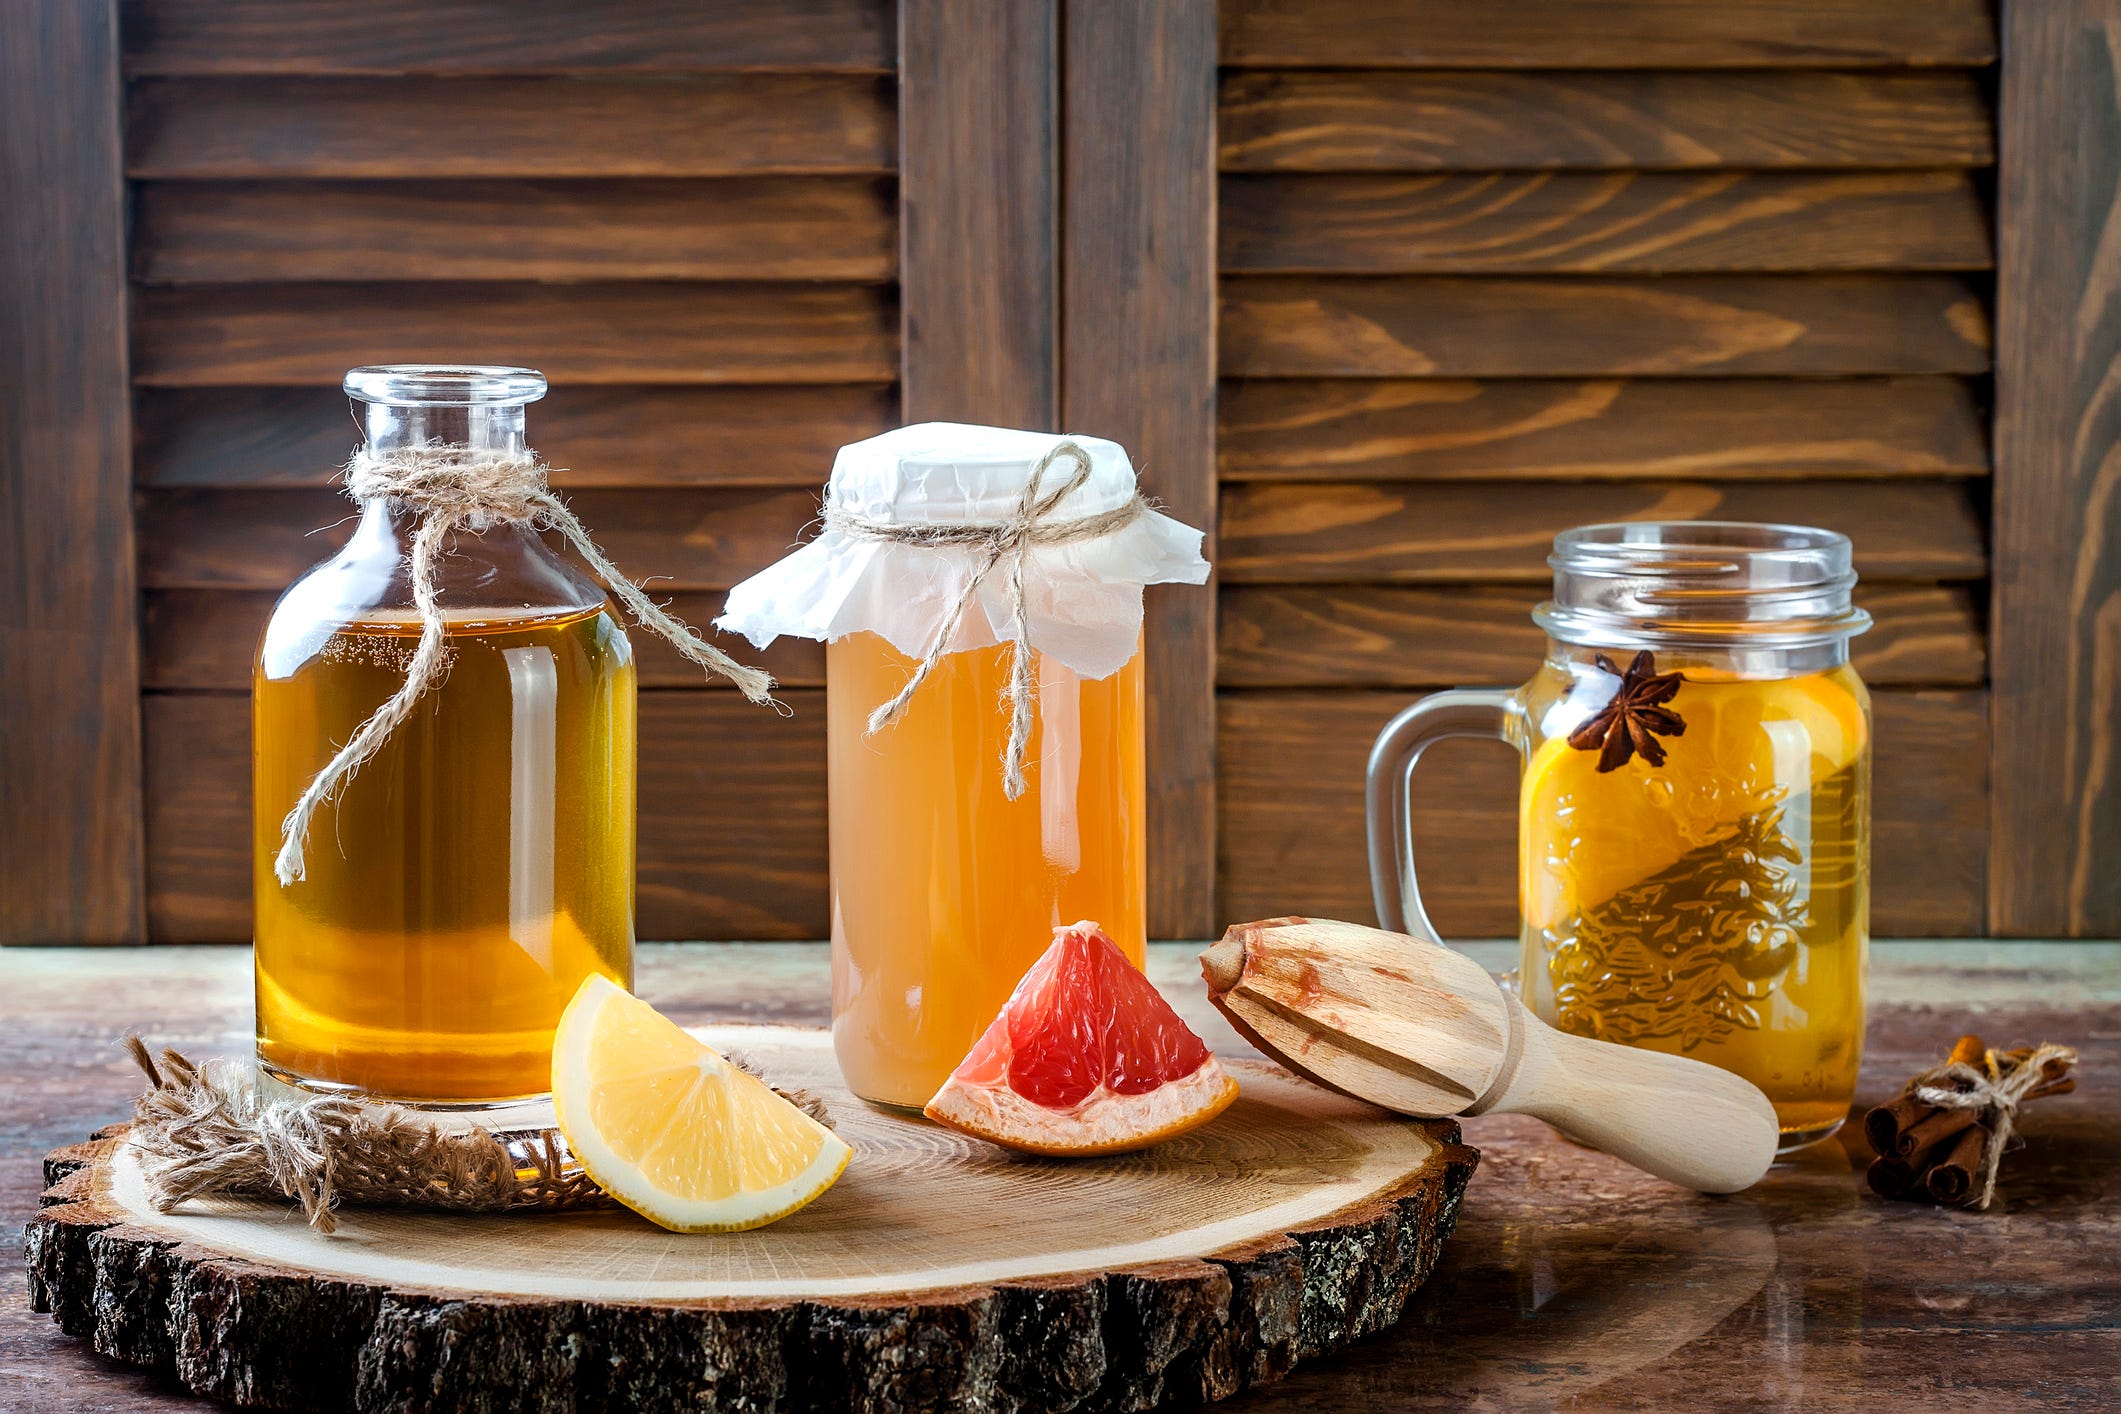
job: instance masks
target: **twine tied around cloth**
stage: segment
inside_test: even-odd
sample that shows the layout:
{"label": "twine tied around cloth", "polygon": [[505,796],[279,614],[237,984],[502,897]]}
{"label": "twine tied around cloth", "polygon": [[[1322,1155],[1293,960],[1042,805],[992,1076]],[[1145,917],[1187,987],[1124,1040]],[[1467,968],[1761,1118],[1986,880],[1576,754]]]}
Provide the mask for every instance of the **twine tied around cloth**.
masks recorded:
{"label": "twine tied around cloth", "polygon": [[[1004,698],[1012,713],[1003,759],[1004,791],[1009,800],[1019,799],[1026,789],[1024,764],[1035,696],[1024,575],[1030,548],[1081,542],[1111,534],[1131,524],[1151,507],[1139,493],[1117,508],[1089,516],[1054,520],[1055,508],[1087,481],[1093,469],[1090,455],[1074,441],[1061,440],[1035,466],[1012,514],[1005,521],[986,523],[901,523],[870,520],[831,506],[823,512],[826,526],[854,539],[927,548],[965,548],[977,552],[976,568],[946,612],[929,649],[899,693],[870,713],[866,730],[874,735],[897,722],[954,640],[961,620],[986,579],[1007,559],[1009,604],[1014,618],[1013,648],[1009,679]],[[1072,472],[1052,488],[1045,487],[1047,473],[1063,456],[1073,462]]]}
{"label": "twine tied around cloth", "polygon": [[2047,1078],[2044,1069],[2052,1063],[2074,1064],[2078,1055],[2073,1048],[2050,1043],[2041,1045],[2006,1074],[1995,1065],[1994,1052],[1988,1052],[1983,1067],[1956,1060],[1919,1075],[1910,1083],[1910,1091],[1918,1101],[1941,1109],[1972,1110],[1992,1116],[1977,1206],[1985,1210],[1993,1197],[2001,1156],[2011,1136],[2018,1104]]}
{"label": "twine tied around cloth", "polygon": [[380,499],[416,512],[420,518],[410,557],[411,586],[422,632],[402,686],[359,727],[306,788],[285,820],[274,873],[283,886],[305,877],[304,843],[314,814],[404,723],[423,694],[439,683],[446,670],[445,630],[436,581],[436,565],[444,540],[459,529],[478,532],[500,522],[559,532],[595,575],[643,625],[670,641],[687,659],[728,679],[755,703],[771,703],[772,678],[760,670],[741,665],[655,603],[598,549],[579,520],[547,486],[547,467],[529,454],[478,455],[461,446],[430,445],[400,449],[378,456],[362,450],[348,464],[345,475],[347,493],[362,507]]}

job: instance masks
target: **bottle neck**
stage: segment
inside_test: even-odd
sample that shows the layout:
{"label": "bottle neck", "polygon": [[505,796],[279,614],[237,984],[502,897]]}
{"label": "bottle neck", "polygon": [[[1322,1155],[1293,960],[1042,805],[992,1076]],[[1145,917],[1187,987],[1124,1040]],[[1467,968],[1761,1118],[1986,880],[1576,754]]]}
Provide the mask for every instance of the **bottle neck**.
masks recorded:
{"label": "bottle neck", "polygon": [[364,430],[368,453],[379,456],[403,449],[438,444],[464,447],[476,453],[495,454],[526,453],[524,403],[505,403],[441,406],[411,406],[382,403],[365,403]]}

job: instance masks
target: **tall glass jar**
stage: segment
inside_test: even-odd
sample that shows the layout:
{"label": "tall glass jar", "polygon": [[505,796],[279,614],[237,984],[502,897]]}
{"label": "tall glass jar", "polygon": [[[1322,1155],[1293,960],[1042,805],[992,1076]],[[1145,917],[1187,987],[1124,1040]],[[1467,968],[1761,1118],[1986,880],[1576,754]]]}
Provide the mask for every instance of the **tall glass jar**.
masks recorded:
{"label": "tall glass jar", "polygon": [[1824,1138],[1840,1127],[1853,1097],[1862,1050],[1869,891],[1871,716],[1867,691],[1848,661],[1848,639],[1870,624],[1849,598],[1856,578],[1846,537],[1801,526],[1682,522],[1585,526],[1555,539],[1553,597],[1534,614],[1549,636],[1544,664],[1517,691],[1436,693],[1399,716],[1379,739],[1371,765],[1372,867],[1385,926],[1429,931],[1405,840],[1408,777],[1422,748],[1445,735],[1498,735],[1524,752],[1519,809],[1523,1000],[1542,1019],[1574,1034],[1693,1056],[1753,1080],[1775,1105],[1788,1149]]}
{"label": "tall glass jar", "polygon": [[[505,1102],[548,1090],[551,1038],[561,1010],[590,972],[632,983],[636,672],[627,636],[598,585],[551,551],[527,523],[458,528],[436,565],[447,674],[309,821],[304,876],[283,884],[273,867],[291,807],[344,743],[402,685],[422,628],[407,568],[417,512],[391,499],[369,501],[347,546],[289,587],[271,614],[254,677],[255,951],[258,1057],[267,1071],[293,1084],[455,1107]],[[353,369],[343,385],[362,411],[369,454],[443,447],[468,459],[524,456],[526,404],[544,395],[545,378],[530,369],[397,366]]]}
{"label": "tall glass jar", "polygon": [[[732,593],[720,624],[764,645],[783,632],[827,641],[834,1046],[842,1070],[855,1092],[876,1102],[915,1108],[927,1102],[978,1039],[1059,926],[1094,919],[1139,966],[1144,959],[1146,808],[1142,586],[1207,577],[1200,535],[1140,503],[1126,450],[1109,440],[950,424],[919,424],[841,449],[827,492],[824,533]],[[1020,789],[1010,773],[1019,613],[1030,641]],[[1044,503],[1040,544],[991,539],[1030,503]],[[912,684],[901,714],[882,724],[873,715]]]}

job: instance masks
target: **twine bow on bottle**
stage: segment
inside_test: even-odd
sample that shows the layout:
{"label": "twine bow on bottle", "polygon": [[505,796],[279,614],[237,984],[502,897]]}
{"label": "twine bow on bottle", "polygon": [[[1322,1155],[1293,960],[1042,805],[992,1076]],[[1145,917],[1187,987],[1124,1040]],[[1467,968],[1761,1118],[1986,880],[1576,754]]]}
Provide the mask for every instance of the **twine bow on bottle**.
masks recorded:
{"label": "twine bow on bottle", "polygon": [[400,505],[420,516],[410,555],[411,589],[422,629],[403,685],[362,724],[311,782],[285,819],[274,873],[283,886],[305,878],[304,844],[314,813],[402,726],[423,694],[439,683],[446,667],[445,625],[436,582],[436,564],[446,538],[460,530],[476,532],[501,523],[559,532],[592,572],[642,625],[670,641],[685,658],[729,680],[755,703],[771,703],[772,678],[760,670],[741,665],[657,605],[594,545],[582,524],[547,485],[547,467],[529,454],[475,455],[462,446],[432,445],[397,449],[381,456],[358,452],[344,473],[348,494],[362,507],[379,500]]}
{"label": "twine bow on bottle", "polygon": [[[1088,541],[1113,533],[1132,523],[1150,508],[1139,494],[1113,510],[1067,519],[1052,518],[1057,506],[1089,480],[1093,467],[1090,455],[1074,441],[1062,439],[1037,462],[1010,517],[1000,522],[904,523],[868,519],[830,505],[823,511],[826,528],[855,539],[927,548],[962,548],[976,552],[976,566],[945,614],[928,650],[900,691],[870,714],[866,727],[871,735],[897,723],[954,640],[964,614],[989,576],[1007,560],[1007,594],[1013,620],[1011,668],[1005,698],[1010,707],[1010,726],[1003,758],[1003,781],[1006,798],[1017,800],[1026,790],[1024,766],[1035,695],[1025,585],[1026,558],[1032,548]],[[1074,463],[1071,473],[1050,489],[1045,486],[1048,471],[1064,456]]]}

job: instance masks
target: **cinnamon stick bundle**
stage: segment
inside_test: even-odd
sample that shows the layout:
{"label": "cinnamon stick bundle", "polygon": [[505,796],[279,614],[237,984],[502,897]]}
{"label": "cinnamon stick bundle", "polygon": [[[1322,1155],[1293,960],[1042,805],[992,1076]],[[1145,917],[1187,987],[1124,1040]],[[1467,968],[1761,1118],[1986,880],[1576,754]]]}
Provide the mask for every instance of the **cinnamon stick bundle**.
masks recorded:
{"label": "cinnamon stick bundle", "polygon": [[2073,1091],[2076,1081],[2067,1073],[2077,1057],[2072,1049],[2051,1045],[1994,1052],[1973,1034],[1959,1037],[1943,1064],[1912,1079],[1895,1100],[1871,1110],[1864,1120],[1865,1135],[1878,1155],[1866,1173],[1869,1188],[1885,1198],[1987,1207],[1994,1190],[1997,1168],[2014,1124],[2017,1106],[2028,1100]]}

